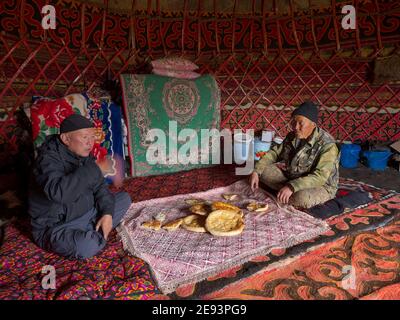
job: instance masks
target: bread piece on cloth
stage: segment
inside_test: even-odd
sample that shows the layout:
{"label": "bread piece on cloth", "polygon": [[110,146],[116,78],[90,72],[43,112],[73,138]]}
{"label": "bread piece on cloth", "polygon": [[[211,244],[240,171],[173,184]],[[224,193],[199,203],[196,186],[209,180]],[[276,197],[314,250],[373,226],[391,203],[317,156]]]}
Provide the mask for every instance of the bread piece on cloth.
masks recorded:
{"label": "bread piece on cloth", "polygon": [[223,194],[222,196],[225,200],[232,201],[236,199],[237,199],[238,195],[236,194]]}
{"label": "bread piece on cloth", "polygon": [[178,229],[181,225],[183,222],[183,218],[182,218],[175,220],[165,224],[165,225],[162,226],[162,228],[168,231],[174,231]]}
{"label": "bread piece on cloth", "polygon": [[257,212],[265,212],[267,211],[269,207],[268,204],[253,202],[252,202],[247,205],[247,209],[250,211]]}
{"label": "bread piece on cloth", "polygon": [[216,201],[211,204],[211,208],[213,211],[218,210],[228,210],[233,211],[238,213],[241,212],[241,209],[238,207],[228,203],[224,202],[222,202]]}
{"label": "bread piece on cloth", "polygon": [[198,232],[208,232],[205,228],[205,218],[206,217],[195,214],[194,215],[190,215],[183,218],[183,220],[182,227],[187,230],[189,231]]}
{"label": "bread piece on cloth", "polygon": [[217,210],[210,213],[207,218],[205,224],[207,231],[216,236],[235,236],[241,234],[245,226],[243,218],[241,215],[233,211],[227,210]]}
{"label": "bread piece on cloth", "polygon": [[161,222],[158,220],[153,219],[153,220],[145,222],[140,226],[144,227],[142,228],[149,229],[157,231],[160,230],[161,226]]}
{"label": "bread piece on cloth", "polygon": [[191,206],[189,209],[191,212],[200,215],[207,215],[209,212],[204,204],[198,204]]}

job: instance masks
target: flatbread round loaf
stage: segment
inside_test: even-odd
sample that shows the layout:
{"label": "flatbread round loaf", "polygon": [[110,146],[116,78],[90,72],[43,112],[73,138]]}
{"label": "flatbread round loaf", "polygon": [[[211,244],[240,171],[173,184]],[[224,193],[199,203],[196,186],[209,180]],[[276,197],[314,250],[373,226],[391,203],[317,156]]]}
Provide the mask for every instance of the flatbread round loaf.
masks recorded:
{"label": "flatbread round loaf", "polygon": [[217,210],[210,213],[207,218],[205,224],[207,231],[216,236],[235,236],[241,234],[245,227],[244,222],[242,215],[230,210]]}
{"label": "flatbread round loaf", "polygon": [[217,201],[216,201],[211,204],[211,208],[213,211],[220,210],[228,210],[233,211],[238,213],[241,212],[241,209],[238,207],[234,205],[225,202]]}
{"label": "flatbread round loaf", "polygon": [[195,214],[194,215],[190,215],[183,218],[183,222],[181,226],[185,229],[189,231],[198,232],[208,232],[205,228],[205,218],[206,217]]}
{"label": "flatbread round loaf", "polygon": [[204,204],[198,204],[191,206],[189,209],[191,212],[200,215],[207,215],[209,212]]}

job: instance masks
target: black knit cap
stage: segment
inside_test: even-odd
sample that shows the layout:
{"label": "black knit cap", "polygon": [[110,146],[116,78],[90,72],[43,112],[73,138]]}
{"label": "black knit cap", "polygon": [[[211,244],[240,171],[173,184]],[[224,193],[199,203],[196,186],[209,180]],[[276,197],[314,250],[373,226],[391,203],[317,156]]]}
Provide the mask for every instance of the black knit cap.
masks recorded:
{"label": "black knit cap", "polygon": [[315,104],[311,101],[306,101],[299,106],[293,111],[292,116],[293,117],[297,115],[300,115],[305,117],[317,124],[318,120],[318,109],[316,104]]}
{"label": "black knit cap", "polygon": [[79,114],[72,114],[63,120],[60,125],[60,134],[70,132],[81,129],[88,128],[93,128],[94,126],[92,122],[90,120],[83,116]]}

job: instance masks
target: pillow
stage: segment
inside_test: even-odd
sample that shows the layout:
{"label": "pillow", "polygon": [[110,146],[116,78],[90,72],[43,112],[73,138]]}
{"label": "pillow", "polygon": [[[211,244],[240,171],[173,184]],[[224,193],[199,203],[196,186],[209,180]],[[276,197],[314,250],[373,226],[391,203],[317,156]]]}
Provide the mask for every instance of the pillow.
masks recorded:
{"label": "pillow", "polygon": [[187,79],[195,79],[201,76],[200,74],[192,71],[187,71],[171,70],[158,68],[154,68],[156,69],[153,69],[153,73],[157,75],[172,77],[176,78]]}
{"label": "pillow", "polygon": [[179,57],[171,57],[167,58],[162,58],[151,62],[152,67],[156,69],[165,69],[179,71],[193,71],[199,68],[198,66],[189,60]]}
{"label": "pillow", "polygon": [[40,146],[44,141],[47,135],[59,133],[59,128],[60,124],[65,118],[74,113],[78,113],[87,116],[87,103],[85,97],[80,94],[72,94],[61,98],[56,99],[42,98],[37,98],[31,107],[25,109],[26,112],[32,123],[32,137],[35,147]]}
{"label": "pillow", "polygon": [[123,160],[123,143],[122,128],[121,121],[122,115],[120,107],[112,102],[110,97],[105,97],[93,92],[87,92],[84,94],[74,94],[61,98],[56,99],[42,98],[44,97],[37,98],[31,107],[24,109],[32,123],[32,136],[35,148],[39,147],[44,141],[46,136],[52,134],[58,134],[60,123],[68,116],[74,113],[80,114],[86,117],[92,121],[96,129],[96,140],[92,152],[96,159],[101,160],[107,157],[111,159],[113,164],[110,172],[105,175],[111,179],[115,176],[123,176],[124,171]]}

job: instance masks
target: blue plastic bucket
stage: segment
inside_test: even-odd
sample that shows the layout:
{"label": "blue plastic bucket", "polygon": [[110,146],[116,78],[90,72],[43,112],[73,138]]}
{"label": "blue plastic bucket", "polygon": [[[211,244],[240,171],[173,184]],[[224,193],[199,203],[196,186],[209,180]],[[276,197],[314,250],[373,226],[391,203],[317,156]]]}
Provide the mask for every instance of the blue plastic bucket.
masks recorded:
{"label": "blue plastic bucket", "polygon": [[356,144],[345,144],[341,146],[341,150],[340,163],[344,168],[356,168],[358,164],[361,148],[361,146]]}
{"label": "blue plastic bucket", "polygon": [[389,151],[385,151],[373,150],[371,151],[364,151],[363,154],[367,160],[367,164],[369,168],[379,171],[384,170],[387,166],[388,160],[392,153]]}

